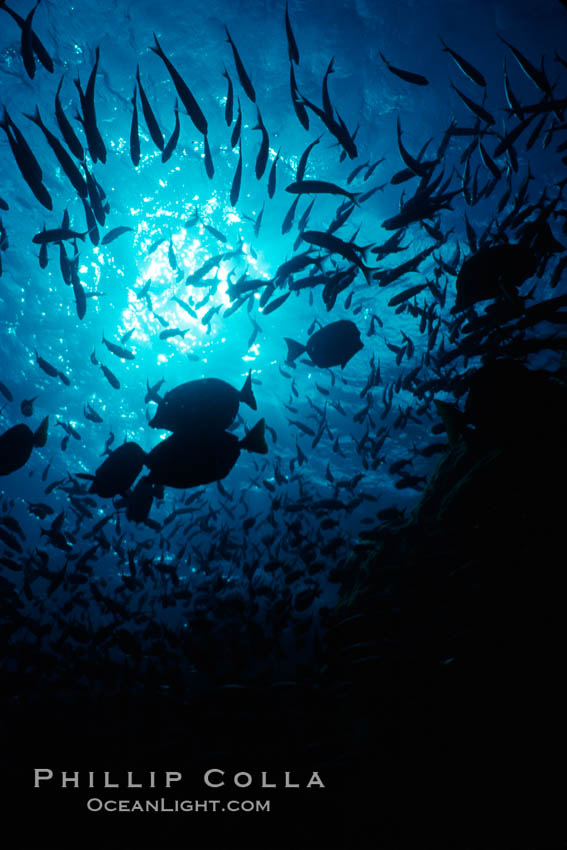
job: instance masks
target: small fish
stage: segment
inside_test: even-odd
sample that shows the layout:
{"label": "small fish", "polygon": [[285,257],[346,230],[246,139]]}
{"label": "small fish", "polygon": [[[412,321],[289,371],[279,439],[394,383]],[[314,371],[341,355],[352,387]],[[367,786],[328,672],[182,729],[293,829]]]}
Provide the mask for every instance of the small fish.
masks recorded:
{"label": "small fish", "polygon": [[51,377],[58,377],[59,373],[57,369],[49,363],[38,354],[37,350],[35,350],[36,359],[39,366],[43,371]]}
{"label": "small fish", "polygon": [[290,63],[290,89],[292,102],[297,118],[307,132],[309,129],[309,117],[302,98],[298,90],[294,72],[293,63]]}
{"label": "small fish", "polygon": [[20,405],[20,410],[23,415],[27,417],[31,417],[34,411],[33,406],[34,401],[39,397],[35,396],[34,398],[28,399],[23,400]]}
{"label": "small fish", "polygon": [[211,179],[214,177],[214,167],[212,157],[208,140],[208,136],[204,136],[204,149],[205,169],[208,177]]}
{"label": "small fish", "polygon": [[166,66],[169,72],[178,94],[197,130],[206,136],[208,131],[208,126],[207,121],[192,93],[179,73],[167,57],[163,51],[155,33],[154,32],[155,47],[149,48],[160,57]]}
{"label": "small fish", "polygon": [[8,402],[12,402],[13,400],[13,395],[6,385],[1,381],[0,382],[0,392]]}
{"label": "small fish", "polygon": [[290,62],[294,62],[298,66],[300,59],[299,52],[290,21],[288,10],[288,4],[286,1],[285,18],[285,22],[288,50],[288,54]]}
{"label": "small fish", "polygon": [[84,161],[84,150],[82,145],[75,133],[63,110],[60,99],[60,95],[64,76],[62,76],[55,97],[55,112],[58,125],[62,135],[68,147],[76,158],[80,161]]}
{"label": "small fish", "polygon": [[173,329],[167,329],[159,333],[159,339],[163,340],[167,340],[174,337],[179,337],[183,338],[189,329],[183,331],[177,328]]}
{"label": "small fish", "polygon": [[494,117],[482,106],[469,98],[462,92],[451,82],[451,86],[459,96],[465,105],[468,107],[470,111],[488,124],[491,125],[495,123]]}
{"label": "small fish", "polygon": [[295,181],[286,187],[286,191],[293,194],[328,194],[345,196],[350,199],[353,203],[357,203],[357,199],[360,193],[355,193],[349,192],[333,183],[319,180],[304,180],[300,181]]}
{"label": "small fish", "polygon": [[142,109],[148,130],[153,141],[157,148],[163,152],[164,148],[164,139],[156,118],[141,82],[140,76],[139,65],[136,70],[136,79],[138,84],[138,88],[142,105]]}
{"label": "small fish", "polygon": [[486,81],[483,75],[471,64],[448,46],[440,36],[440,40],[443,46],[443,51],[448,52],[462,72],[472,81],[481,87],[486,87]]}
{"label": "small fish", "polygon": [[32,116],[27,114],[24,116],[39,127],[56,157],[62,169],[81,198],[86,198],[88,195],[88,188],[86,183],[75,163],[57,138],[45,125],[42,121],[38,106]]}
{"label": "small fish", "polygon": [[231,134],[231,147],[235,148],[241,136],[242,116],[240,101],[238,98],[238,112],[236,121]]}
{"label": "small fish", "polygon": [[176,296],[174,296],[171,300],[175,301],[182,309],[195,319],[198,318],[197,314],[193,308],[186,302]]}
{"label": "small fish", "polygon": [[120,389],[120,382],[116,377],[104,364],[100,364],[103,373],[108,381],[112,387],[116,389]]}
{"label": "small fish", "polygon": [[176,98],[174,109],[175,117],[175,124],[171,135],[162,153],[161,161],[164,163],[168,161],[172,155],[178,143],[180,131],[180,124],[178,102]]}
{"label": "small fish", "polygon": [[503,37],[499,35],[500,40],[509,48],[527,77],[545,94],[550,98],[552,95],[552,88],[543,70],[537,69],[522,53]]}
{"label": "small fish", "polygon": [[227,37],[227,41],[231,46],[238,75],[241,85],[252,103],[256,103],[256,96],[254,88],[244,67],[237,49],[230,35],[228,28],[225,26]]}
{"label": "small fish", "polygon": [[282,224],[282,228],[281,230],[283,236],[290,231],[293,224],[293,222],[297,208],[300,199],[300,195],[298,195],[291,205],[286,215]]}
{"label": "small fish", "polygon": [[380,57],[390,71],[391,72],[403,80],[414,85],[424,86],[429,84],[428,79],[422,75],[395,67],[389,63],[380,51]]}
{"label": "small fish", "polygon": [[284,304],[291,293],[292,292],[288,292],[283,295],[270,302],[266,305],[262,311],[262,315],[267,315],[277,309]]}
{"label": "small fish", "polygon": [[93,409],[91,405],[87,403],[83,410],[83,414],[86,419],[94,423],[102,423],[103,421],[102,417]]}
{"label": "small fish", "polygon": [[259,108],[257,108],[257,118],[258,122],[253,129],[261,131],[262,135],[262,139],[259,151],[256,159],[255,172],[257,179],[261,179],[265,171],[267,163],[269,151],[269,137],[260,112]]}
{"label": "small fish", "polygon": [[233,207],[235,207],[238,201],[241,186],[242,170],[242,150],[241,139],[239,139],[239,157],[237,167],[234,175],[230,193],[230,202]]}
{"label": "small fish", "polygon": [[114,354],[121,359],[133,360],[135,357],[134,353],[120,346],[115,344],[107,341],[103,333],[102,341],[109,351]]}
{"label": "small fish", "polygon": [[137,104],[137,88],[135,84],[131,101],[133,109],[130,130],[130,155],[132,163],[136,167],[139,165],[141,152],[140,147],[139,128],[139,124]]}
{"label": "small fish", "polygon": [[132,232],[134,228],[126,226],[117,226],[109,231],[105,234],[101,241],[101,245],[106,245],[111,243],[121,235],[127,232]]}
{"label": "small fish", "polygon": [[213,226],[209,224],[203,223],[203,227],[213,236],[222,243],[227,243],[227,237],[221,232]]}
{"label": "small fish", "polygon": [[231,126],[233,118],[234,98],[234,94],[232,81],[225,66],[222,76],[226,78],[228,86],[225,107],[225,121],[228,127]]}

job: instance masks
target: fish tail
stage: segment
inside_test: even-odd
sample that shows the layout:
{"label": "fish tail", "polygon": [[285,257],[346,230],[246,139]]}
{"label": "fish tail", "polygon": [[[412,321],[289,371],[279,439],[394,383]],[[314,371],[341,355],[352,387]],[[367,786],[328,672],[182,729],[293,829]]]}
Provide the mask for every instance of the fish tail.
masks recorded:
{"label": "fish tail", "polygon": [[249,406],[251,409],[256,410],[257,408],[257,404],[252,391],[251,370],[249,372],[244,385],[240,393],[240,400]]}
{"label": "fish tail", "polygon": [[290,338],[284,338],[288,348],[287,362],[293,362],[302,354],[306,352],[307,348],[303,345]]}
{"label": "fish tail", "polygon": [[156,35],[155,32],[153,34],[155,42],[155,47],[151,46],[150,49],[155,53],[162,58],[164,57],[163,51]]}
{"label": "fish tail", "polygon": [[25,113],[23,113],[26,118],[34,123],[39,126],[43,125],[41,119],[38,106],[36,105],[35,113],[32,115]]}
{"label": "fish tail", "polygon": [[262,454],[268,454],[268,447],[265,438],[265,420],[262,418],[252,429],[239,443],[239,448],[252,452]]}
{"label": "fish tail", "polygon": [[47,415],[42,421],[40,425],[34,434],[33,443],[35,447],[44,447],[46,443],[47,439],[48,431],[48,424],[49,418]]}

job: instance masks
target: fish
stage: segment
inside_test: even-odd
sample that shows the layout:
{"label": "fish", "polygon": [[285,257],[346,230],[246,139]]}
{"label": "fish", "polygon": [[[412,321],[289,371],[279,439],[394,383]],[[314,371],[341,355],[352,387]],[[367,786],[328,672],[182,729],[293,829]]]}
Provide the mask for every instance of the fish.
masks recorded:
{"label": "fish", "polygon": [[320,136],[307,146],[307,147],[303,152],[300,158],[297,168],[296,175],[296,182],[302,182],[304,179],[308,159],[309,155],[312,150],[321,140],[322,136]]}
{"label": "fish", "polygon": [[324,248],[334,253],[337,253],[345,259],[354,264],[363,272],[368,283],[370,283],[370,272],[375,271],[377,267],[369,267],[364,264],[360,257],[360,253],[363,254],[366,249],[355,245],[351,242],[346,242],[331,234],[319,231],[306,230],[301,234],[301,238],[310,244]]}
{"label": "fish", "polygon": [[474,114],[487,124],[490,125],[495,124],[495,120],[491,113],[490,113],[481,105],[477,103],[463,93],[451,82],[450,85],[459,96],[463,102],[473,114]]}
{"label": "fish", "polygon": [[114,354],[121,359],[132,360],[135,358],[135,354],[127,349],[115,344],[107,341],[103,333],[102,341],[109,351]]}
{"label": "fish", "polygon": [[154,34],[155,45],[149,48],[160,57],[164,63],[171,77],[180,99],[197,130],[206,136],[208,132],[208,123],[203,113],[189,88],[173,64],[172,64],[163,51],[155,33]]}
{"label": "fish", "polygon": [[0,435],[0,475],[8,475],[24,466],[29,459],[34,447],[44,447],[47,441],[48,427],[48,417],[45,417],[34,433],[26,424],[19,424],[12,427]]}
{"label": "fish", "polygon": [[177,97],[174,106],[175,120],[175,124],[171,135],[163,150],[161,159],[162,163],[167,162],[171,157],[177,146],[180,133],[180,123]]}
{"label": "fish", "polygon": [[62,74],[57,90],[55,98],[55,111],[57,123],[60,131],[71,153],[80,161],[84,161],[84,150],[82,145],[74,131],[63,110],[60,97],[64,76]]}
{"label": "fish", "polygon": [[[54,69],[52,58],[43,44],[31,27],[31,19],[29,25],[29,34],[31,38],[31,48],[33,52],[38,58],[40,62],[49,73],[53,73]],[[26,19],[22,18],[19,14],[10,8],[5,4],[5,0],[0,1],[0,9],[8,13],[16,22],[22,30],[22,38],[23,36],[23,30],[26,23]],[[38,1],[32,11],[37,7],[39,0]]]}
{"label": "fish", "polygon": [[444,52],[447,52],[453,59],[459,68],[471,81],[484,88],[486,87],[486,80],[479,70],[457,53],[450,48],[448,46],[440,36],[440,38]]}
{"label": "fish", "polygon": [[123,234],[127,232],[132,232],[134,228],[127,226],[117,226],[109,231],[105,234],[101,241],[101,245],[105,245],[109,244]]}
{"label": "fish", "polygon": [[259,108],[257,108],[257,123],[253,129],[261,131],[262,137],[261,145],[257,155],[255,167],[255,172],[257,179],[261,179],[265,171],[267,163],[269,151],[269,137],[260,112]]}
{"label": "fish", "polygon": [[44,229],[32,237],[32,243],[41,245],[54,242],[68,241],[78,239],[84,240],[87,234],[87,231],[81,233],[69,229],[59,228],[46,230],[44,226]]}
{"label": "fish", "polygon": [[200,432],[211,433],[216,430],[225,430],[235,421],[240,402],[247,404],[251,409],[256,410],[257,406],[252,387],[250,371],[240,392],[223,380],[210,378],[187,382],[166,393],[149,425],[153,428],[195,433]]}
{"label": "fish", "polygon": [[363,348],[358,328],[349,320],[339,320],[322,328],[311,335],[306,345],[301,344],[290,338],[284,338],[288,348],[287,363],[293,363],[302,353],[307,353],[315,365],[323,368],[340,365],[342,370],[352,357]]}
{"label": "fish", "polygon": [[538,69],[516,48],[513,45],[500,35],[498,35],[499,39],[509,48],[527,77],[548,97],[552,97],[552,88],[544,71]]}
{"label": "fish", "polygon": [[242,146],[241,139],[239,139],[239,158],[231,186],[230,197],[230,202],[233,207],[235,207],[238,201],[241,186],[242,170]]}
{"label": "fish", "polygon": [[262,312],[263,315],[267,315],[277,309],[284,304],[291,293],[292,292],[288,292],[281,296],[280,296],[267,304],[263,309]]}
{"label": "fish", "polygon": [[75,298],[76,311],[79,319],[82,320],[86,313],[86,296],[82,285],[78,278],[77,279],[74,275],[72,281],[72,286]]}
{"label": "fish", "polygon": [[175,301],[181,308],[191,316],[196,319],[198,318],[197,314],[193,308],[186,302],[174,295],[171,300]]}
{"label": "fish", "polygon": [[43,358],[39,356],[37,350],[35,350],[36,359],[39,366],[43,371],[51,377],[58,377],[59,375],[58,370]]}
{"label": "fish", "polygon": [[38,162],[22,134],[9,116],[4,106],[4,114],[0,126],[6,134],[10,148],[23,178],[38,201],[47,209],[51,211],[53,207],[53,201],[42,181],[42,172]]}
{"label": "fish", "polygon": [[156,146],[160,151],[164,152],[164,139],[158,123],[141,82],[139,65],[137,65],[136,74],[136,78],[142,106],[142,109],[148,130],[153,141]]}
{"label": "fish", "polygon": [[83,414],[86,419],[94,423],[102,423],[103,421],[102,417],[93,409],[91,405],[87,403],[83,410]]}
{"label": "fish", "polygon": [[273,161],[270,171],[268,181],[268,196],[271,200],[274,196],[276,188],[276,169],[277,165],[280,155],[280,149],[278,149],[276,156]]}
{"label": "fish", "polygon": [[290,63],[290,89],[292,104],[297,117],[299,121],[305,130],[309,130],[309,117],[301,96],[298,90],[294,72],[293,63]]}
{"label": "fish", "polygon": [[88,188],[84,178],[70,156],[54,134],[46,127],[42,120],[37,105],[34,115],[25,114],[26,117],[40,128],[64,172],[81,198],[86,198],[88,195]]}
{"label": "fish", "polygon": [[381,59],[390,71],[404,81],[415,85],[424,86],[429,84],[428,79],[423,75],[401,69],[390,64],[381,52],[379,52]]}
{"label": "fish", "polygon": [[173,329],[167,329],[159,333],[159,340],[167,340],[174,337],[179,337],[183,338],[188,331],[188,329],[182,330],[177,328]]}
{"label": "fish", "polygon": [[238,109],[237,118],[231,134],[231,147],[234,149],[241,138],[242,114],[240,102],[238,98]]}
{"label": "fish", "polygon": [[300,199],[300,195],[299,194],[295,200],[292,203],[282,223],[282,227],[281,230],[283,236],[290,231],[293,224],[294,219],[298,204]]}
{"label": "fish", "polygon": [[101,363],[100,366],[103,373],[108,381],[112,387],[116,389],[120,389],[120,383],[118,379],[105,365]]}
{"label": "fish", "polygon": [[225,122],[229,128],[232,124],[233,118],[234,98],[234,94],[232,81],[225,66],[222,76],[226,78],[227,82],[227,94],[225,106]]}
{"label": "fish", "polygon": [[223,479],[233,468],[242,450],[263,454],[268,453],[268,447],[265,441],[264,432],[265,423],[262,418],[241,441],[233,434],[222,430],[209,435],[203,435],[197,438],[180,433],[174,433],[151,450],[144,461],[150,470],[150,482],[180,489],[198,486]]}
{"label": "fish", "polygon": [[346,197],[354,203],[356,203],[360,193],[353,193],[341,188],[335,184],[327,181],[315,180],[303,180],[293,182],[286,187],[286,191],[293,194],[307,194],[311,193],[318,194],[324,194],[341,195]]}
{"label": "fish", "polygon": [[103,498],[111,498],[128,491],[141,471],[145,460],[146,454],[136,442],[126,442],[121,446],[108,454],[107,458],[97,469],[93,475],[78,473],[77,477],[92,481],[88,491]]}
{"label": "fish", "polygon": [[300,57],[299,52],[290,21],[288,8],[288,4],[286,1],[285,18],[285,24],[288,48],[288,54],[290,62],[298,65],[300,61]]}
{"label": "fish", "polygon": [[131,102],[133,108],[130,131],[130,155],[132,163],[136,167],[139,165],[141,153],[139,133],[139,124],[137,102],[137,87],[135,83]]}
{"label": "fish", "polygon": [[214,167],[212,157],[208,140],[208,136],[204,136],[204,152],[205,168],[207,176],[211,179],[214,177]]}
{"label": "fish", "polygon": [[1,380],[0,383],[0,392],[8,402],[12,402],[13,400],[13,395],[12,393],[6,385]]}
{"label": "fish", "polygon": [[[83,124],[87,140],[89,151],[95,163],[99,160],[104,164],[106,162],[107,154],[105,146],[99,131],[96,118],[95,99],[95,86],[100,54],[100,49],[97,45],[95,52],[95,61],[87,85],[84,95],[81,99],[83,114]],[[77,86],[80,95],[82,94],[80,85]]]}
{"label": "fish", "polygon": [[398,147],[401,157],[408,168],[415,174],[423,178],[427,177],[431,172],[437,163],[437,161],[422,162],[412,157],[402,143],[402,135],[400,119],[398,114],[397,119],[397,135]]}
{"label": "fish", "polygon": [[32,27],[33,17],[39,4],[39,0],[35,4],[26,17],[22,26],[21,39],[21,53],[25,69],[31,80],[35,75],[35,62],[33,46],[33,32]]}
{"label": "fish", "polygon": [[231,37],[228,29],[225,24],[225,29],[227,37],[227,41],[231,46],[236,67],[238,76],[241,84],[248,97],[252,103],[256,103],[256,96],[254,88],[244,67],[237,49]]}

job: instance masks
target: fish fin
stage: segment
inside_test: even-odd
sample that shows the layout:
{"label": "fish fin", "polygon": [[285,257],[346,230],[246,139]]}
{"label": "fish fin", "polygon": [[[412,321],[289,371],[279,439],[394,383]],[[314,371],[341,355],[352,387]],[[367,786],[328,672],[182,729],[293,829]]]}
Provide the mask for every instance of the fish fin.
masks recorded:
{"label": "fish fin", "polygon": [[307,347],[303,345],[290,338],[284,338],[288,348],[287,362],[294,362],[299,356],[307,351]]}
{"label": "fish fin", "polygon": [[265,438],[265,420],[262,418],[252,429],[239,443],[239,448],[252,452],[262,454],[268,454],[268,447]]}
{"label": "fish fin", "polygon": [[257,408],[257,404],[253,394],[252,388],[251,375],[251,370],[249,372],[244,385],[240,393],[240,400],[249,406],[251,409],[256,410]]}
{"label": "fish fin", "polygon": [[160,56],[160,58],[164,56],[163,51],[156,35],[155,32],[153,34],[155,42],[155,47],[150,45],[150,49],[159,56]]}
{"label": "fish fin", "polygon": [[34,434],[33,443],[35,447],[44,447],[46,443],[47,439],[48,429],[48,422],[49,418],[47,415],[42,421],[40,425]]}

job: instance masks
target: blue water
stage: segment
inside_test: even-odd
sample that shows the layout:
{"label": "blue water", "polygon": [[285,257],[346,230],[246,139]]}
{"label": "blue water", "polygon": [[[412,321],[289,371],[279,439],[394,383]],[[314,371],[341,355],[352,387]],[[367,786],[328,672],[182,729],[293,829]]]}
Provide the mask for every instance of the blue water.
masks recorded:
{"label": "blue water", "polygon": [[[10,205],[1,218],[10,244],[2,253],[3,274],[0,282],[1,378],[15,396],[12,403],[2,401],[1,430],[25,420],[34,429],[49,415],[49,438],[22,469],[2,479],[3,506],[24,528],[26,556],[45,549],[51,570],[61,569],[68,557],[40,536],[50,521],[28,516],[28,502],[47,502],[57,514],[65,512],[63,529],[73,546],[70,564],[93,543],[88,530],[103,517],[110,517],[88,581],[115,589],[128,569],[127,553],[177,564],[179,574],[195,592],[211,573],[222,577],[223,593],[249,594],[242,576],[245,564],[264,593],[258,595],[259,620],[264,623],[271,606],[310,585],[318,589],[312,612],[333,602],[336,588],[327,578],[364,529],[376,525],[378,511],[393,507],[410,512],[424,483],[398,489],[390,464],[411,457],[410,474],[426,479],[437,461],[414,453],[443,438],[430,432],[439,419],[430,401],[398,386],[390,412],[384,411],[384,392],[425,357],[428,336],[419,332],[419,318],[388,307],[388,301],[404,288],[434,277],[436,257],[458,265],[469,254],[461,194],[441,213],[440,228],[450,236],[418,269],[387,287],[369,286],[360,272],[329,313],[321,299],[321,287],[291,295],[281,308],[263,317],[258,293],[226,320],[228,277],[272,277],[279,265],[307,247],[303,242],[294,251],[298,220],[314,196],[301,197],[291,232],[282,236],[282,222],[295,196],[286,192],[305,146],[321,136],[309,157],[306,178],[330,181],[357,192],[381,188],[356,210],[337,235],[371,247],[393,235],[381,227],[416,184],[390,185],[391,176],[404,167],[396,142],[396,118],[400,118],[404,144],[413,156],[431,138],[425,157],[432,157],[453,116],[461,127],[475,123],[449,82],[480,104],[482,94],[442,49],[438,35],[486,75],[486,108],[495,114],[497,133],[507,127],[502,72],[504,55],[514,91],[522,103],[535,103],[541,95],[497,35],[503,36],[538,65],[542,55],[557,98],[565,95],[565,67],[553,57],[567,20],[561,4],[435,2],[293,2],[289,11],[301,58],[295,70],[299,91],[320,105],[322,78],[333,56],[329,96],[352,134],[357,127],[358,158],[339,161],[340,147],[312,112],[307,132],[292,112],[283,2],[179,4],[129,3],[54,3],[43,0],[32,23],[54,61],[53,76],[38,64],[33,81],[25,73],[20,52],[20,28],[4,13],[0,29],[0,99],[27,138],[43,168],[45,184],[53,198],[53,213],[41,208],[18,172],[4,133],[0,134],[0,194]],[[241,406],[235,434],[266,418],[268,456],[243,453],[222,486],[206,485],[190,513],[158,529],[131,523],[105,499],[73,502],[71,488],[89,486],[71,475],[94,472],[102,461],[106,439],[114,433],[113,449],[131,439],[148,451],[161,437],[146,424],[156,406],[143,404],[147,386],[163,379],[162,393],[186,381],[217,376],[240,388],[251,368],[258,413]],[[86,86],[98,45],[101,53],[96,86],[96,119],[108,152],[107,163],[91,167],[111,206],[102,234],[117,225],[133,228],[106,247],[79,240],[79,277],[88,297],[85,317],[79,321],[72,292],[61,279],[57,246],[49,246],[49,266],[40,270],[32,237],[44,227],[58,227],[67,208],[73,229],[86,230],[82,206],[38,129],[23,117],[38,105],[45,123],[55,133],[54,94],[63,74],[62,104],[78,135],[76,77]],[[214,178],[206,175],[202,136],[182,113],[180,141],[166,165],[146,129],[138,96],[141,160],[135,169],[128,150],[136,64],[166,141],[174,126],[175,88],[161,60],[151,50],[153,32],[192,90],[208,121]],[[364,348],[341,370],[286,364],[285,335],[306,343],[313,320],[324,323],[350,317],[360,329]],[[529,154],[519,145],[519,169],[513,176],[513,199],[530,166],[535,176],[528,193],[532,201],[566,174],[557,145],[566,138],[562,130],[543,146],[553,115]],[[209,288],[186,286],[184,279],[212,255],[242,245],[242,255],[220,264],[217,284],[194,320],[171,300],[173,295],[198,302]],[[254,129],[257,112],[240,85],[223,26],[227,24],[257,93],[257,103],[269,134],[270,158],[263,179],[257,180],[253,170],[262,135]],[[243,177],[240,198],[233,209],[228,198],[238,158],[224,120],[227,67],[242,108]],[[68,584],[46,598],[43,578],[35,579],[33,598],[23,602],[30,617],[49,618],[72,591]],[[419,374],[422,381],[444,376],[436,397],[454,402],[449,379],[481,362],[459,358],[446,371],[435,366],[435,348]],[[405,251],[378,262],[381,271],[404,261],[434,243],[417,223],[404,236]],[[503,175],[492,196],[465,210],[478,235],[486,227],[507,184]],[[322,195],[315,202],[307,227],[325,231],[342,199]],[[455,275],[443,271],[438,283],[448,291],[436,345],[451,348],[446,334],[455,295]],[[160,524],[192,494],[166,489],[163,501],[154,503],[150,519]],[[458,159],[471,138],[451,140],[444,173],[458,189],[463,168]],[[322,569],[288,586],[285,571],[307,568],[298,550],[310,543]],[[102,345],[102,335],[115,344],[130,329],[134,361],[119,360]],[[380,59],[380,50],[392,65],[426,75],[429,86],[412,86],[391,73]],[[180,604],[151,615],[186,628],[193,610]],[[41,372],[34,351],[68,375],[70,386]],[[412,339],[416,352],[398,365],[389,344],[404,345],[402,332]],[[317,446],[289,420],[300,421],[316,432],[324,414],[328,427]],[[346,180],[356,165],[385,158],[366,182],[363,169],[349,186]],[[103,617],[86,588],[78,619]],[[119,378],[121,390],[113,389],[90,357],[92,353]],[[157,316],[187,335],[163,342]],[[361,398],[372,362],[380,367],[381,382]],[[278,150],[276,195],[267,198],[267,175]],[[316,501],[340,498],[350,510],[313,510]],[[150,612],[154,587],[133,594],[141,610]],[[557,370],[560,356],[546,352],[533,362]],[[150,278],[153,313],[136,294]],[[103,418],[103,424],[87,422],[82,411],[88,402]],[[33,417],[24,420],[19,403],[35,397]],[[209,223],[227,236],[224,246],[203,227]],[[545,275],[538,283],[540,299],[551,295]],[[59,421],[71,425],[81,437],[67,439]],[[167,254],[171,244],[181,273],[178,280]],[[207,327],[200,321],[211,307],[220,307]],[[30,5],[14,0],[13,7],[25,18]],[[258,237],[252,222],[266,205]],[[335,528],[320,529],[325,516],[338,520]],[[386,434],[382,447],[373,454],[371,442]],[[434,299],[426,290],[416,301],[429,305]],[[337,552],[320,553],[339,536]],[[477,149],[471,155],[471,173],[480,163]],[[480,164],[479,186],[491,176]],[[283,567],[265,572],[264,565],[275,560]],[[46,497],[45,488],[53,481],[63,482]],[[198,209],[199,224],[183,226]]]}

